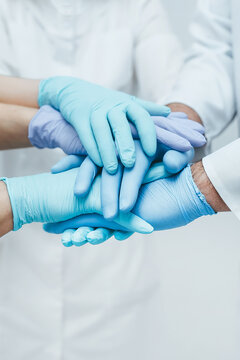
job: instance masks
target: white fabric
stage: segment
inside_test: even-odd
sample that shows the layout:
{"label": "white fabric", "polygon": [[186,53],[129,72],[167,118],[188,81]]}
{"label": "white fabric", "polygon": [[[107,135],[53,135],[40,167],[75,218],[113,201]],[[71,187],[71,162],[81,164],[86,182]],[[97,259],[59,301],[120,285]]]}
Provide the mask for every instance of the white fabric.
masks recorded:
{"label": "white fabric", "polygon": [[235,141],[208,156],[203,159],[203,164],[209,178],[214,185],[214,186],[230,209],[238,218],[240,221],[240,139]]}
{"label": "white fabric", "polygon": [[[198,9],[195,21],[192,27],[192,32],[194,39],[194,44],[172,92],[164,100],[166,103],[177,102],[183,103],[193,108],[200,116],[206,128],[206,134],[209,141],[221,132],[231,121],[237,113],[239,119],[240,107],[240,24],[239,20],[240,4],[239,0],[200,0],[198,3]],[[205,169],[213,184],[227,204],[239,219],[240,195],[240,154],[239,141],[238,141],[208,157],[204,161]]]}
{"label": "white fabric", "polygon": [[[40,225],[33,224],[5,237],[0,241],[0,358],[5,360],[22,359],[27,360],[94,359],[98,360],[159,359],[158,351],[161,320],[158,313],[159,297],[157,262],[154,239],[138,236],[123,244],[112,240],[101,246],[66,249],[60,243],[60,238],[43,232]],[[12,0],[0,0],[0,73],[35,78],[57,75],[74,75],[113,88],[134,93],[146,99],[157,100],[166,92],[179,67],[179,46],[168,25],[166,14],[159,0],[88,0],[84,1]],[[59,151],[28,149],[3,152],[0,159],[0,176],[23,175],[47,171],[63,154]]]}

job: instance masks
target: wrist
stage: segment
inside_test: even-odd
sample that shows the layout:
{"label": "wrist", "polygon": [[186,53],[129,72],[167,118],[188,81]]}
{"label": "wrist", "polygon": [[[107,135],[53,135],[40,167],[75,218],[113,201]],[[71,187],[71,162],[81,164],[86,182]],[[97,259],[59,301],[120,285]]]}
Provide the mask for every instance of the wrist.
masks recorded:
{"label": "wrist", "polygon": [[203,123],[200,117],[195,110],[188,106],[184,104],[180,103],[172,103],[167,105],[171,110],[173,112],[184,112],[188,117],[188,118],[201,124],[202,126],[203,124]]}
{"label": "wrist", "polygon": [[0,181],[0,203],[1,207],[0,214],[0,237],[11,231],[13,228],[13,217],[11,204],[6,185],[3,181]]}
{"label": "wrist", "polygon": [[222,199],[214,187],[207,175],[205,171],[201,161],[194,164],[191,166],[191,170],[193,179],[196,185],[200,191],[205,197],[207,202],[212,208],[215,212],[221,212],[230,211],[228,207]]}

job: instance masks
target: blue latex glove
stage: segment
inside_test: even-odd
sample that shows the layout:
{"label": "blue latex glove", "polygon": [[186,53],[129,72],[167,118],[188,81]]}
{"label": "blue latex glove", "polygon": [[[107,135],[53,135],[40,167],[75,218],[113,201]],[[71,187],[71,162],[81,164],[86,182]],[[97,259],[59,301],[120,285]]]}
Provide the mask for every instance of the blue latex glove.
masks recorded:
{"label": "blue latex glove", "polygon": [[[75,169],[66,172],[54,175],[49,173],[25,177],[13,178],[3,178],[2,180],[6,183],[11,203],[13,214],[14,230],[20,229],[22,225],[34,222],[53,222],[66,220],[82,214],[91,213],[97,213],[101,214],[100,183],[100,177],[96,178],[90,192],[87,197],[83,198],[76,197],[73,192],[73,188],[77,170]],[[152,231],[152,227],[141,219],[130,213],[128,214],[120,214],[114,221],[123,226],[132,226],[140,232],[147,233]]]}
{"label": "blue latex glove", "polygon": [[[29,124],[29,139],[33,146],[40,148],[60,148],[68,155],[76,154],[81,155],[88,155],[82,144],[76,131],[69,123],[65,121],[60,112],[47,105],[40,108]],[[204,135],[204,128],[199,124],[188,119],[184,113],[171,113],[167,118],[154,116],[152,118],[155,124],[158,142],[178,151],[185,151],[182,147],[189,149],[192,147],[202,147],[206,142]],[[131,123],[130,126],[132,134],[135,140],[140,138],[135,127]]]}
{"label": "blue latex glove", "polygon": [[[199,190],[193,180],[190,165],[180,173],[169,178],[156,181],[143,186],[140,191],[138,201],[133,211],[137,215],[149,222],[154,228],[154,230],[165,230],[184,226],[202,216],[216,214],[212,208],[207,202],[204,196]],[[45,230],[49,232],[58,233],[68,229],[76,229],[83,226],[104,227],[111,229],[111,222],[106,223],[107,220],[100,217],[95,218],[93,215],[90,220],[85,217],[79,217],[63,223],[57,224],[49,224],[45,225]],[[71,246],[71,236],[68,240]],[[85,240],[88,241],[88,235]]]}
{"label": "blue latex glove", "polygon": [[135,152],[133,140],[130,129],[129,120],[135,125],[137,130],[144,150],[148,156],[154,156],[156,149],[156,133],[154,125],[150,115],[160,115],[167,116],[170,112],[169,108],[149,102],[143,101],[132,96],[121,92],[111,90],[82,80],[70,77],[53,77],[40,81],[38,101],[40,107],[44,105],[50,105],[61,112],[63,116],[75,129],[78,134],[80,139],[88,154],[95,163],[100,166],[104,166],[109,173],[115,173],[118,167],[118,163],[115,150],[115,143],[123,165],[127,167],[133,167],[135,160]]}
{"label": "blue latex glove", "polygon": [[[156,180],[160,178],[167,177],[182,170],[194,157],[194,150],[192,149],[185,153],[181,153],[167,148],[159,143],[157,153],[154,159],[146,156],[142,149],[141,145],[139,141],[135,141],[136,155],[136,161],[133,168],[129,169],[119,166],[117,173],[113,175],[108,174],[103,168],[101,175],[101,201],[103,214],[106,219],[111,220],[117,216],[119,211],[129,212],[134,206],[137,200],[139,190],[142,184],[146,182],[145,176],[147,174],[153,160],[158,162],[163,161],[162,166],[156,166],[154,173],[152,168],[150,179],[149,174],[147,182]],[[62,172],[80,166],[75,184],[74,191],[77,196],[84,196],[90,191],[92,183],[100,170],[88,156],[82,163],[82,158],[77,156],[70,156],[60,160],[52,169],[53,173]]]}

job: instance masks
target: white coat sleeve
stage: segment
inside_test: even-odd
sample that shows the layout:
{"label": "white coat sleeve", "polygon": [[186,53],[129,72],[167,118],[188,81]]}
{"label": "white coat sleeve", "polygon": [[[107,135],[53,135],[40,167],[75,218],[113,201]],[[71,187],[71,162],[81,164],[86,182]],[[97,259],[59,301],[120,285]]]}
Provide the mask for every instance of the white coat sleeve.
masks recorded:
{"label": "white coat sleeve", "polygon": [[228,0],[199,0],[196,16],[191,28],[191,32],[193,36],[193,45],[188,55],[172,92],[163,99],[165,103],[179,102],[187,105],[194,109],[200,116],[206,128],[206,133],[209,140],[218,135],[228,124],[233,119],[236,112],[236,105],[233,74],[233,53],[232,42],[231,19],[231,2]]}
{"label": "white coat sleeve", "polygon": [[134,65],[137,84],[137,93],[139,97],[159,103],[161,99],[172,87],[177,74],[183,62],[182,51],[180,43],[172,30],[168,20],[168,15],[163,6],[161,0],[140,0],[135,2],[135,17],[137,20],[135,24],[135,42]]}
{"label": "white coat sleeve", "polygon": [[203,165],[208,176],[210,180],[214,186],[221,197],[231,210],[238,218],[240,221],[240,139],[237,140],[222,148],[214,153],[209,155],[203,159]]}

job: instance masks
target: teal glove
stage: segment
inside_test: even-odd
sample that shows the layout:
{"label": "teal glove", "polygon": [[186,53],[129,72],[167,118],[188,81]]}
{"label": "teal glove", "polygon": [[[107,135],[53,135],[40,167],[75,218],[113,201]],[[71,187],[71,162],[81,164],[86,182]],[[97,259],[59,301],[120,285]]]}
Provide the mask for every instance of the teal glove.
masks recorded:
{"label": "teal glove", "polygon": [[[154,230],[165,230],[184,226],[198,218],[207,215],[212,215],[216,213],[207,202],[204,196],[199,190],[193,180],[190,165],[179,174],[168,178],[156,181],[146,185],[141,188],[137,203],[132,212],[149,222],[154,228]],[[46,231],[55,233],[67,231],[69,235],[68,229],[77,229],[82,226],[89,226],[93,227],[94,223],[98,226],[103,226],[103,222],[93,216],[88,218],[80,217],[58,224],[49,224],[44,226]],[[72,240],[74,235],[74,230],[68,238],[69,247],[73,244]],[[124,239],[124,233],[118,232],[116,237],[119,241]],[[93,237],[89,231],[84,240],[91,242]],[[112,229],[111,222],[107,223],[105,219],[104,227]],[[109,232],[105,239],[109,238],[113,233]],[[104,239],[103,234],[100,234],[101,239]],[[126,233],[126,238],[130,235]],[[94,242],[97,243],[97,237]]]}
{"label": "teal glove", "polygon": [[38,102],[39,106],[50,105],[61,112],[62,116],[74,127],[82,143],[91,159],[99,166],[104,165],[106,171],[112,174],[116,172],[118,167],[115,144],[122,163],[126,167],[132,167],[135,162],[135,150],[129,121],[134,124],[138,132],[143,149],[148,156],[153,156],[156,151],[156,132],[153,120],[151,119],[150,115],[157,115],[168,116],[171,110],[164,106],[141,100],[127,94],[102,87],[79,79],[68,77],[53,77],[40,82]]}
{"label": "teal glove", "polygon": [[[22,225],[34,222],[57,222],[69,219],[82,214],[97,213],[101,214],[100,183],[100,176],[96,179],[89,194],[84,198],[79,198],[74,195],[74,185],[77,172],[77,168],[66,172],[54,175],[49,173],[26,177],[12,178],[5,178],[1,179],[6,183],[11,203],[13,213],[14,231],[20,229]],[[152,227],[143,220],[130,213],[126,214],[121,214],[113,221],[125,228],[129,223],[132,230],[147,233],[153,231]]]}

